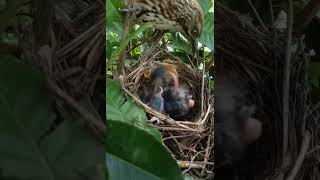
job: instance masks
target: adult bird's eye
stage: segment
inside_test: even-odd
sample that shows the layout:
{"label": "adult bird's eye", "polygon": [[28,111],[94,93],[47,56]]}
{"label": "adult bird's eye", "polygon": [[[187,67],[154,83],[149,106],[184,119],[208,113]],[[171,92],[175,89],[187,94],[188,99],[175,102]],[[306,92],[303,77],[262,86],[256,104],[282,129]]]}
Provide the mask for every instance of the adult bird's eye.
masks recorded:
{"label": "adult bird's eye", "polygon": [[197,30],[193,30],[192,34],[193,32],[193,35],[197,35],[198,33],[198,31]]}

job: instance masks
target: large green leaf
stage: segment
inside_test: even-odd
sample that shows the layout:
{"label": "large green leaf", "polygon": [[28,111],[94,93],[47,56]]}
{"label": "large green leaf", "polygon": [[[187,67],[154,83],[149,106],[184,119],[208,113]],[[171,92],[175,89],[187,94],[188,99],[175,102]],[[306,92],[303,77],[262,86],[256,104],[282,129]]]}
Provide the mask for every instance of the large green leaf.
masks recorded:
{"label": "large green leaf", "polygon": [[204,28],[204,29],[199,40],[199,42],[200,42],[205,45],[211,50],[213,51],[214,49],[214,14],[212,13],[208,13],[205,15]]}
{"label": "large green leaf", "polygon": [[145,111],[140,107],[136,105],[132,99],[126,100],[120,86],[117,82],[110,79],[107,79],[106,98],[106,112],[107,120],[113,120],[125,122],[135,126],[153,135],[157,140],[161,141],[161,135],[159,131],[155,128],[150,126],[147,122],[148,121],[146,115]]}
{"label": "large green leaf", "polygon": [[109,120],[107,124],[107,150],[106,159],[110,180],[158,180],[162,179],[167,180],[175,180],[182,179],[181,172],[175,161],[165,147],[157,140],[149,134],[142,130],[125,122]]}
{"label": "large green leaf", "polygon": [[1,146],[0,151],[0,167],[3,176],[15,177],[24,179],[41,180],[81,179],[77,172],[95,165],[99,163],[103,164],[103,160],[104,150],[103,145],[99,145],[92,137],[81,128],[73,124],[70,116],[64,115],[64,119],[60,125],[48,133],[56,114],[52,106],[53,100],[46,87],[45,80],[42,73],[37,72],[30,67],[17,63],[16,59],[10,56],[0,56],[0,142]]}
{"label": "large green leaf", "polygon": [[209,12],[209,10],[213,5],[213,1],[211,0],[198,0],[198,2],[202,9],[205,15]]}
{"label": "large green leaf", "polygon": [[170,41],[169,46],[176,50],[183,51],[181,52],[186,52],[190,54],[192,54],[191,43],[186,39],[181,37],[182,35],[178,32],[174,32],[176,33],[171,33],[167,36]]}
{"label": "large green leaf", "polygon": [[123,17],[120,13],[119,9],[124,7],[124,1],[112,0],[107,0],[106,7],[107,10],[106,15],[107,25],[107,29],[110,30],[115,33],[119,36],[121,36],[122,30],[122,25]]}
{"label": "large green leaf", "polygon": [[199,40],[199,42],[203,44],[213,51],[214,49],[214,16],[213,12],[210,12],[210,8],[214,7],[213,6],[213,1],[211,0],[200,0],[198,1],[204,13],[204,28]]}
{"label": "large green leaf", "polygon": [[0,35],[2,34],[8,24],[15,15],[16,13],[17,7],[18,9],[18,4],[21,3],[22,0],[13,0],[9,1],[1,2],[4,7],[4,9],[0,9]]}

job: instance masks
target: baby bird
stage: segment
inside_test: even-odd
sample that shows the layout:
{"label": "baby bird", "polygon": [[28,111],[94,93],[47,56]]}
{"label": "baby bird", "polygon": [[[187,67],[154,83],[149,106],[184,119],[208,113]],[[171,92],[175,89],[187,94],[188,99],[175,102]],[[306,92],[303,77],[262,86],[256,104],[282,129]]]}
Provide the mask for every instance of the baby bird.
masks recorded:
{"label": "baby bird", "polygon": [[179,83],[177,69],[176,65],[168,63],[157,63],[156,65],[150,68],[150,70],[145,72],[144,75],[145,78],[150,80],[154,86],[159,86],[164,87],[173,86],[175,92],[179,85]]}
{"label": "baby bird", "polygon": [[239,84],[233,82],[239,82],[239,80],[234,81],[232,78],[230,79],[225,76],[216,78],[215,82],[214,97],[214,104],[215,108],[214,117],[214,147],[215,163],[217,168],[233,164],[241,160],[244,156],[246,149],[248,145],[254,142],[261,136],[262,132],[262,123],[258,120],[251,117],[254,112],[254,106],[249,106],[245,105],[245,95],[246,89]]}
{"label": "baby bird", "polygon": [[245,125],[245,140],[247,144],[251,144],[258,140],[260,137],[262,133],[262,123],[258,119],[252,118],[250,117],[247,121]]}
{"label": "baby bird", "polygon": [[161,113],[164,113],[164,98],[162,96],[163,92],[163,88],[159,86],[157,86],[151,98],[150,97],[149,106],[152,108],[157,111]]}
{"label": "baby bird", "polygon": [[192,96],[187,94],[187,90],[183,87],[181,87],[177,88],[176,92],[175,92],[173,87],[169,87],[167,88],[166,88],[163,94],[164,100],[165,100],[164,105],[165,110],[167,114],[169,114],[170,117],[175,118],[180,118],[188,114],[190,109],[194,107],[195,103],[193,99],[192,100]]}

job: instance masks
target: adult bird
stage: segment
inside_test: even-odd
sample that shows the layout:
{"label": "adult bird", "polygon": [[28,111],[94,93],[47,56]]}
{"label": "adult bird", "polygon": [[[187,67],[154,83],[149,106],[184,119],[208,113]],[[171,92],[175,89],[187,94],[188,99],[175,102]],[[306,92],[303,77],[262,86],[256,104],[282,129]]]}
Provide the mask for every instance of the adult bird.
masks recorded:
{"label": "adult bird", "polygon": [[193,54],[195,57],[199,38],[203,29],[204,23],[204,15],[201,7],[196,0],[133,0],[129,0],[127,8],[124,10],[127,14],[131,21],[135,23],[149,23],[155,28],[161,30],[167,30],[177,32],[181,32],[185,37],[191,41]]}

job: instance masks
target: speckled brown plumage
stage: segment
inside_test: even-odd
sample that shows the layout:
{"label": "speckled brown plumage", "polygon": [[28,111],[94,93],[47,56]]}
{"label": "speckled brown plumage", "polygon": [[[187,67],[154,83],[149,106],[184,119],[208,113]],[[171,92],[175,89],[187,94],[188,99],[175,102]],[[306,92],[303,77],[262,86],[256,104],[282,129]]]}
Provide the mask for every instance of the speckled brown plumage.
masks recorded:
{"label": "speckled brown plumage", "polygon": [[198,0],[132,0],[128,5],[126,10],[129,16],[133,22],[138,23],[144,23],[148,22],[152,24],[154,28],[164,30],[178,31],[182,33],[195,45],[203,30],[204,16],[201,8],[197,1]]}

